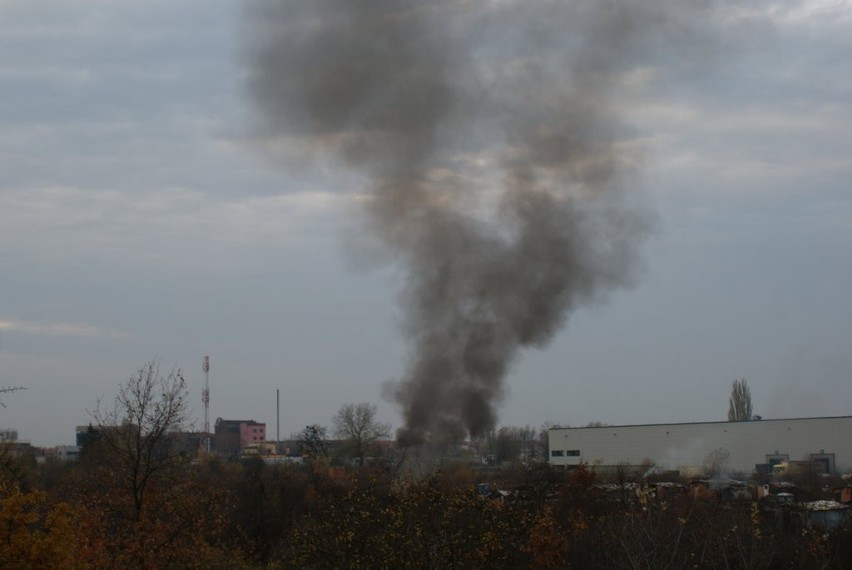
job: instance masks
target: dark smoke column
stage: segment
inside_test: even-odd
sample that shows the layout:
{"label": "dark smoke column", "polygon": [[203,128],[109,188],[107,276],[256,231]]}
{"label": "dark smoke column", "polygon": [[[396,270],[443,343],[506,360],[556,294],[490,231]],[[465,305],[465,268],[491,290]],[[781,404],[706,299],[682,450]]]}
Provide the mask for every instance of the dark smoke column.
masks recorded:
{"label": "dark smoke column", "polygon": [[414,346],[408,372],[390,391],[402,408],[405,425],[397,434],[401,444],[443,443],[481,434],[495,425],[505,375],[522,347],[546,345],[574,308],[629,283],[637,247],[647,228],[639,199],[627,181],[637,159],[616,120],[610,94],[650,38],[659,39],[658,23],[672,24],[664,5],[594,0],[575,2],[527,0],[517,2],[388,0],[271,0],[249,4],[250,92],[270,136],[282,138],[294,148],[330,156],[367,178],[369,230],[390,246],[407,271],[404,329]]}

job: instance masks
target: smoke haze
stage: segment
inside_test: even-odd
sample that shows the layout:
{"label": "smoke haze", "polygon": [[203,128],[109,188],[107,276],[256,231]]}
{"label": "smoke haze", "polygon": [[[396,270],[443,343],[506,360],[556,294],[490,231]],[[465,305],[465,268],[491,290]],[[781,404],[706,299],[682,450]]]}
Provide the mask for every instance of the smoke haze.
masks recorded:
{"label": "smoke haze", "polygon": [[510,1],[320,0],[280,2],[271,0],[248,5],[249,93],[261,113],[265,135],[286,141],[286,147],[335,160],[364,177],[368,226],[406,268],[407,280],[402,299],[404,330],[413,346],[408,370],[388,391],[402,409],[404,425],[397,434],[402,445],[449,442],[493,428],[504,391],[503,380],[521,348],[545,346],[575,308],[631,283],[639,247],[648,230],[648,217],[636,187],[641,145],[620,123],[612,97],[625,77],[652,59],[687,51],[696,38],[688,23],[705,10],[660,2],[582,1]]}

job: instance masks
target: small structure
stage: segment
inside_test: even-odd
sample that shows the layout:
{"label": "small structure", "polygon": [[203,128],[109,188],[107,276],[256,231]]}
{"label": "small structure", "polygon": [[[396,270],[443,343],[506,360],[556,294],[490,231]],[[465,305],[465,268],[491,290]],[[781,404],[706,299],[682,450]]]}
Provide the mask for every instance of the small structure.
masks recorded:
{"label": "small structure", "polygon": [[687,494],[688,490],[686,486],[679,483],[668,481],[663,481],[659,482],[653,482],[649,483],[649,487],[653,490],[654,496],[658,499],[662,499],[666,498],[671,499],[681,497]]}
{"label": "small structure", "polygon": [[780,492],[774,495],[771,495],[772,502],[777,505],[789,505],[793,504],[795,500],[795,496],[791,493],[787,492]]}
{"label": "small structure", "polygon": [[276,455],[276,442],[252,442],[243,446],[241,453],[241,457],[270,456]]}
{"label": "small structure", "polygon": [[800,504],[805,514],[805,524],[809,527],[821,527],[827,530],[833,530],[845,524],[849,519],[849,506],[832,500],[820,500]]}
{"label": "small structure", "polygon": [[626,503],[630,503],[636,501],[641,494],[642,490],[639,484],[634,482],[625,482],[621,483],[598,483],[593,485],[592,488],[601,494],[605,500],[613,502]]}
{"label": "small structure", "polygon": [[693,496],[700,498],[716,497],[721,500],[751,500],[753,497],[753,491],[746,482],[733,479],[701,479],[690,482],[690,486]]}

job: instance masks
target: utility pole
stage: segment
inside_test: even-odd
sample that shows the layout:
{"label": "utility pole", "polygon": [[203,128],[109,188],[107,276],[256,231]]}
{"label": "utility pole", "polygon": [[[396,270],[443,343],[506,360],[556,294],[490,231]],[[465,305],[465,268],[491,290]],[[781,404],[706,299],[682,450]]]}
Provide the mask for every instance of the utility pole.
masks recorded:
{"label": "utility pole", "polygon": [[204,412],[203,441],[202,446],[205,452],[209,453],[211,450],[211,440],[209,422],[209,371],[210,369],[209,356],[204,356],[203,359],[202,367],[205,377],[205,383],[202,392],[202,397]]}

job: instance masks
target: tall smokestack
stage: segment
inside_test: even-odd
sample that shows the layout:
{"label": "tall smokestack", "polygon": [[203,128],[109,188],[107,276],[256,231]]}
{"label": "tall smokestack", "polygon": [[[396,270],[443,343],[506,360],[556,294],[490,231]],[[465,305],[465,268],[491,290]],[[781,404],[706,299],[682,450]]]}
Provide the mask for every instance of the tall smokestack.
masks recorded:
{"label": "tall smokestack", "polygon": [[265,134],[293,150],[319,153],[365,176],[369,228],[408,270],[403,300],[404,330],[414,348],[406,374],[387,391],[402,409],[405,426],[398,432],[399,443],[447,442],[484,433],[495,425],[505,376],[521,348],[546,345],[576,307],[630,283],[638,247],[647,230],[647,216],[632,181],[639,154],[619,120],[611,97],[642,55],[683,36],[681,2],[610,0],[437,1],[399,0],[270,0],[250,3],[249,91],[264,120]]}
{"label": "tall smokestack", "polygon": [[276,455],[280,455],[280,389],[276,389]]}
{"label": "tall smokestack", "polygon": [[211,441],[209,421],[209,403],[210,399],[209,384],[210,361],[209,356],[203,356],[202,369],[204,373],[205,382],[202,392],[202,399],[204,411],[204,424],[203,428],[204,438],[203,445],[204,451],[209,453],[211,450]]}

